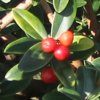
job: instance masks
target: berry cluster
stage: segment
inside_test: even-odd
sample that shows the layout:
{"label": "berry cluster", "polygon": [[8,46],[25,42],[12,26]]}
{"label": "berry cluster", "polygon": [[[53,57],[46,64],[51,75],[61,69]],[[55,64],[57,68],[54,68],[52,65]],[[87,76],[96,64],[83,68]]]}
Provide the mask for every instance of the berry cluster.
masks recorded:
{"label": "berry cluster", "polygon": [[42,50],[47,53],[51,53],[51,51],[54,55],[54,56],[56,59],[61,61],[69,58],[70,54],[70,52],[69,48],[73,41],[73,36],[74,38],[73,32],[69,30],[69,31],[62,33],[59,39],[57,40],[53,39],[55,38],[47,37],[46,39],[42,40],[42,44],[41,47],[42,45]]}

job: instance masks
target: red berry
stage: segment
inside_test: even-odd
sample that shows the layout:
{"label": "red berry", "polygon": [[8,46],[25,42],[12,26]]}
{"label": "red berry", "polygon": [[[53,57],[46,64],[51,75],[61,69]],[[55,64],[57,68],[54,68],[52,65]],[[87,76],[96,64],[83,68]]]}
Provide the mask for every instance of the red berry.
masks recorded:
{"label": "red berry", "polygon": [[57,47],[54,52],[54,56],[56,59],[61,61],[69,58],[70,52],[68,48],[62,45],[61,45]]}
{"label": "red berry", "polygon": [[48,67],[44,68],[41,72],[41,78],[44,83],[48,84],[52,84],[57,83],[58,80],[52,68],[51,67]]}
{"label": "red berry", "polygon": [[57,46],[57,44],[56,40],[55,40],[52,38],[47,38],[43,40],[42,41],[42,50],[47,53],[52,52],[54,51]]}
{"label": "red berry", "polygon": [[65,46],[69,47],[72,43],[73,42],[74,34],[71,30],[67,30],[69,31],[62,33],[59,39],[60,43]]}

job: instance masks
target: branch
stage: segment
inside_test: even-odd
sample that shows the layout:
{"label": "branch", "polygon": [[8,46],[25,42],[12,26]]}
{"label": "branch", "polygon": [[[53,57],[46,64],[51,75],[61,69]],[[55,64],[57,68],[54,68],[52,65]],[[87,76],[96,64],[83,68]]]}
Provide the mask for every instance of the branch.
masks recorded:
{"label": "branch", "polygon": [[52,10],[48,4],[45,0],[41,0],[40,2],[43,8],[46,13],[50,23],[52,24],[53,22],[54,17],[53,14]]}
{"label": "branch", "polygon": [[[13,18],[12,11],[8,13],[0,20],[1,24],[0,25],[0,30],[4,29],[7,25],[13,21]],[[23,2],[19,3],[16,7],[16,8],[25,9],[26,9],[32,5],[32,0],[24,0]]]}
{"label": "branch", "polygon": [[97,22],[95,14],[93,11],[92,4],[91,0],[87,0],[87,3],[85,7],[86,11],[86,15],[88,19],[87,18],[88,25],[89,29],[90,27],[91,33],[94,37],[96,41],[99,40],[100,36],[100,26]]}

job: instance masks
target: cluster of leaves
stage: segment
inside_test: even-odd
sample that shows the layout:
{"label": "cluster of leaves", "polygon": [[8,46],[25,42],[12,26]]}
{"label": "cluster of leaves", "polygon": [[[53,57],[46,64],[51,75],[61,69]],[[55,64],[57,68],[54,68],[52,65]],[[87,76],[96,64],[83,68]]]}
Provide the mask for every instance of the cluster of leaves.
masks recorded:
{"label": "cluster of leaves", "polygon": [[[73,26],[73,24],[75,21],[77,10],[84,6],[87,2],[84,0],[62,0],[61,2],[56,0],[46,0],[51,4],[52,4],[55,10],[54,15],[54,20],[50,30],[50,33],[48,33],[43,24],[38,17],[34,14],[26,10],[23,10],[15,8],[12,10],[14,19],[19,27],[24,31],[25,35],[25,36],[18,39],[8,44],[5,49],[4,52],[18,55],[22,55],[22,57],[18,64],[14,66],[6,73],[4,81],[1,82],[0,85],[1,92],[0,93],[1,98],[3,98],[3,96],[7,96],[12,95],[24,89],[28,86],[32,79],[33,75],[34,75],[42,70],[41,69],[45,67],[48,63],[52,66],[55,71],[56,75],[60,81],[58,86],[57,89],[52,90],[51,92],[46,94],[43,96],[43,100],[60,100],[63,98],[64,100],[68,99],[68,100],[72,99],[73,100],[85,100],[83,99],[92,100],[99,100],[100,92],[100,84],[98,87],[97,83],[99,82],[100,78],[100,67],[99,60],[100,62],[100,57],[97,58],[91,62],[92,63],[86,61],[87,57],[94,52],[97,48],[95,44],[91,38],[81,35],[78,34],[74,36],[74,40],[72,46],[70,47],[71,53],[69,60],[61,61],[56,60],[51,53],[44,53],[41,49],[41,40],[45,38],[49,35],[57,40],[61,34],[62,33],[66,31]],[[77,59],[79,59],[85,62],[84,63],[75,73],[70,63],[70,62]],[[7,3],[11,1],[12,0],[1,0],[2,2]],[[34,3],[35,1],[35,7],[39,2],[39,0],[33,0]]]}

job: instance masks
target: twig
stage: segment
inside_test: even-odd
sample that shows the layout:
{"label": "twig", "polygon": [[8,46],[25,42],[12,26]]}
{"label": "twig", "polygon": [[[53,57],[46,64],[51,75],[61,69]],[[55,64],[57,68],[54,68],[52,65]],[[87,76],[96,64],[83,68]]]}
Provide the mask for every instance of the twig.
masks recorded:
{"label": "twig", "polygon": [[90,27],[91,33],[95,38],[96,41],[99,40],[100,36],[100,25],[98,25],[95,14],[93,11],[92,5],[92,1],[91,0],[87,0],[87,3],[85,7],[86,13],[87,18],[89,19],[87,19],[88,25],[89,29]]}
{"label": "twig", "polygon": [[71,61],[73,62],[71,64],[77,69],[81,66],[83,65],[82,61],[78,59],[78,60]]}
{"label": "twig", "polygon": [[53,14],[52,10],[48,4],[45,0],[41,0],[40,2],[42,6],[46,13],[50,23],[52,24],[53,22],[54,17]]}
{"label": "twig", "polygon": [[[1,24],[0,25],[0,30],[4,29],[7,25],[13,21],[13,18],[12,11],[8,13],[0,20]],[[26,0],[22,2],[17,5],[16,8],[25,9],[26,9],[31,6],[32,2],[32,0]]]}

